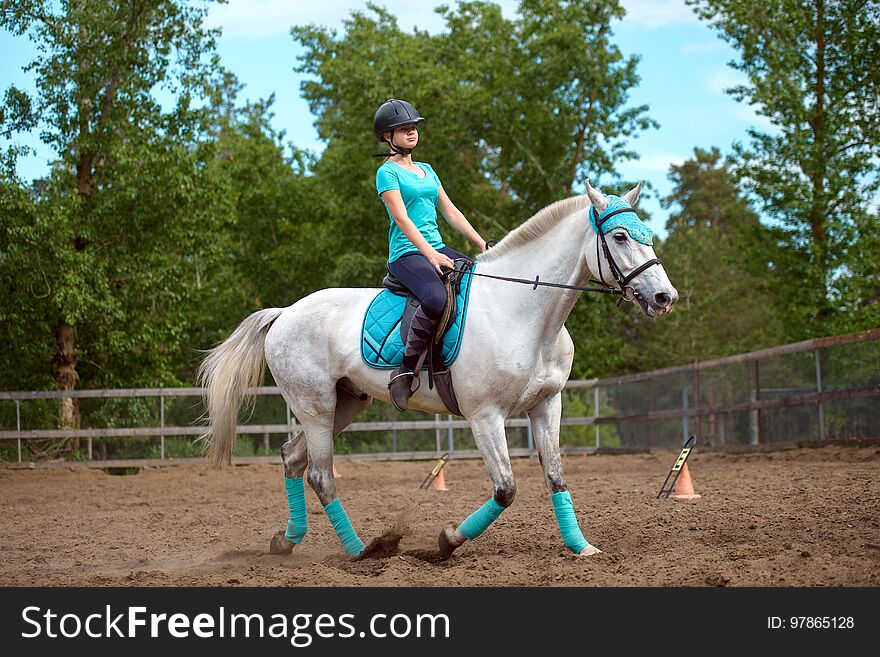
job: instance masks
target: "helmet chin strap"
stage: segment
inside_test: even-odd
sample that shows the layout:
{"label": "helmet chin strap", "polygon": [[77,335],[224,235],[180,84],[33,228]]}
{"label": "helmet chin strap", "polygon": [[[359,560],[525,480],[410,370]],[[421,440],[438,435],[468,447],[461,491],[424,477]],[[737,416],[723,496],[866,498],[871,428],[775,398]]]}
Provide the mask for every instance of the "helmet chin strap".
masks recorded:
{"label": "helmet chin strap", "polygon": [[409,148],[403,148],[398,146],[391,141],[389,144],[390,149],[396,154],[402,155],[406,156],[412,153],[413,149]]}
{"label": "helmet chin strap", "polygon": [[393,137],[392,140],[386,140],[386,143],[391,151],[392,152],[386,153],[378,153],[373,155],[373,157],[391,157],[395,155],[399,155],[406,156],[411,154],[414,149],[408,148],[400,147],[393,143]]}
{"label": "helmet chin strap", "polygon": [[407,156],[414,152],[412,148],[401,147],[393,143],[394,135],[397,129],[391,130],[391,139],[385,139],[385,143],[386,143],[391,152],[387,153],[377,153],[372,155],[372,157],[392,157],[395,155]]}
{"label": "helmet chin strap", "polygon": [[394,136],[394,132],[392,132],[391,139],[387,140],[386,144],[387,143],[394,154],[402,155],[406,156],[411,154],[413,150],[412,148],[407,148],[396,145],[393,141]]}

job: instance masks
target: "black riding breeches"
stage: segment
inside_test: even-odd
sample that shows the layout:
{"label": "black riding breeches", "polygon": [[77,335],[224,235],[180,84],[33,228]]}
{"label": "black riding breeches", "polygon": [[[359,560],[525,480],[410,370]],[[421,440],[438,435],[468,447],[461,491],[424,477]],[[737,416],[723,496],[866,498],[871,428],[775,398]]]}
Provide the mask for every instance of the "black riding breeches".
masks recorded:
{"label": "black riding breeches", "polygon": [[[425,314],[433,319],[439,319],[443,311],[446,301],[446,293],[444,285],[435,269],[419,251],[404,255],[388,265],[392,274],[412,292],[420,302]],[[468,257],[446,246],[437,250],[453,260]]]}

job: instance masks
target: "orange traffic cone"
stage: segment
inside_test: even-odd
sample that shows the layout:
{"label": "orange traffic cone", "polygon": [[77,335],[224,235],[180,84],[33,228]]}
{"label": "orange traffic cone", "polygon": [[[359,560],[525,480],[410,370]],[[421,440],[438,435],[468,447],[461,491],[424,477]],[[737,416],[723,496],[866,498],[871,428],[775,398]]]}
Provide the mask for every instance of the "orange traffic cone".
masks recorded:
{"label": "orange traffic cone", "polygon": [[432,489],[442,491],[447,491],[448,489],[446,485],[445,478],[445,469],[441,469],[437,475],[432,482],[430,486]]}
{"label": "orange traffic cone", "polygon": [[686,500],[695,499],[699,499],[701,496],[695,493],[689,471],[687,463],[682,466],[673,491],[669,496],[670,498]]}

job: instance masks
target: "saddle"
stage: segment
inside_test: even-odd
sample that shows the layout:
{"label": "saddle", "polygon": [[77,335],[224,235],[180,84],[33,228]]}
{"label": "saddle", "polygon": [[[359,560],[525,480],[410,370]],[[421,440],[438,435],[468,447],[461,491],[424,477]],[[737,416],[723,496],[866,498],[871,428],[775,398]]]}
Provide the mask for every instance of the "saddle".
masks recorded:
{"label": "saddle", "polygon": [[[428,364],[428,376],[429,388],[433,389],[436,381],[438,393],[449,411],[456,415],[461,415],[448,366],[445,364],[440,346],[445,334],[453,324],[458,309],[456,300],[460,290],[464,272],[470,269],[475,261],[465,258],[454,260],[454,268],[446,272],[441,276],[446,292],[446,304],[428,346],[421,354],[415,371],[420,372],[426,360]],[[393,275],[389,269],[382,282],[383,286],[393,294],[407,298],[400,324],[399,331],[404,344],[416,309],[421,305],[418,299],[397,279]]]}

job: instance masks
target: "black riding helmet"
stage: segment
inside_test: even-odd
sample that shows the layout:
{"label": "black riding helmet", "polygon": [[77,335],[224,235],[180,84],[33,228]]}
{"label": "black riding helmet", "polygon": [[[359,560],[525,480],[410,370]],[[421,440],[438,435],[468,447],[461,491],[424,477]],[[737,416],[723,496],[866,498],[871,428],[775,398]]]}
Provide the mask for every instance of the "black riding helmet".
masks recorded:
{"label": "black riding helmet", "polygon": [[396,128],[405,125],[426,121],[409,102],[395,99],[389,99],[382,104],[377,110],[374,116],[374,134],[379,141],[384,143],[382,136],[385,132],[391,131]]}

